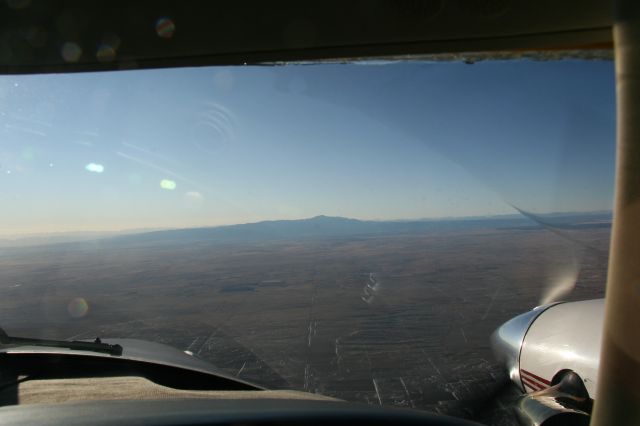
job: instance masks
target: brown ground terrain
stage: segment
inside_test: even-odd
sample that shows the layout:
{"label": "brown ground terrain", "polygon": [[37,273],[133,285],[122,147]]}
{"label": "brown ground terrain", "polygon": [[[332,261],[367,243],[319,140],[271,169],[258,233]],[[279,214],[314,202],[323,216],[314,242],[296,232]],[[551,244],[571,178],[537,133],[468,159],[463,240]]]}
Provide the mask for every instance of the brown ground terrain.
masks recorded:
{"label": "brown ground terrain", "polygon": [[[544,229],[484,229],[408,235],[323,239],[218,245],[210,243],[109,247],[95,242],[0,250],[0,324],[10,334],[58,338],[131,337],[161,342],[190,351],[234,375],[270,387],[300,389],[365,403],[416,408],[478,418],[494,424],[508,424],[496,414],[495,403],[490,411],[476,410],[494,399],[505,380],[502,370],[494,363],[488,337],[499,324],[539,303],[543,287],[574,265],[580,269],[576,287],[568,299],[577,300],[603,297],[606,272],[609,230],[600,228],[574,231],[588,248],[576,249],[574,244]],[[68,303],[81,296],[90,307],[86,315],[76,319],[69,314]]]}

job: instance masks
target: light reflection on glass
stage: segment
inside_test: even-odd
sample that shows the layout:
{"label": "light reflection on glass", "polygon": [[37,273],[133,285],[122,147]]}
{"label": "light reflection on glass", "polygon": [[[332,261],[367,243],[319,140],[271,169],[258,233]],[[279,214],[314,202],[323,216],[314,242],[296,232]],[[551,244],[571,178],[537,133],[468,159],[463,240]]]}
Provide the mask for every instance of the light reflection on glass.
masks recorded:
{"label": "light reflection on glass", "polygon": [[116,55],[116,50],[112,46],[105,44],[101,44],[98,48],[96,55],[97,59],[101,62],[109,62],[114,60]]}
{"label": "light reflection on glass", "polygon": [[169,190],[174,190],[176,187],[177,186],[175,181],[167,179],[162,179],[160,182],[160,186],[162,189]]}
{"label": "light reflection on glass", "polygon": [[78,297],[71,300],[67,306],[67,310],[71,317],[76,318],[81,318],[87,315],[89,310],[89,306],[86,300],[82,297]]}
{"label": "light reflection on glass", "polygon": [[78,44],[71,42],[67,42],[62,46],[61,51],[61,55],[63,59],[67,62],[77,62],[82,54],[82,50]]}
{"label": "light reflection on glass", "polygon": [[104,171],[104,166],[100,164],[94,163],[90,163],[85,166],[85,170],[95,173],[103,173]]}
{"label": "light reflection on glass", "polygon": [[156,32],[159,37],[163,38],[168,39],[172,38],[175,31],[175,25],[171,19],[167,18],[160,18],[156,23]]}

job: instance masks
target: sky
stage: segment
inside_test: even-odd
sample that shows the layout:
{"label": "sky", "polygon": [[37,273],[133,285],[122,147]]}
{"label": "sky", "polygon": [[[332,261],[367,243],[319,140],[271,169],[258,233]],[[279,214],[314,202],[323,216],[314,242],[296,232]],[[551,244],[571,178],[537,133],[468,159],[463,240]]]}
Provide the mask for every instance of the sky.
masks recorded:
{"label": "sky", "polygon": [[481,61],[472,65],[456,62],[416,62],[186,68],[155,70],[0,77],[0,235],[195,227],[330,215],[372,220],[459,217],[516,213],[511,205],[534,212],[587,211],[611,210],[615,153],[615,85],[612,61]]}

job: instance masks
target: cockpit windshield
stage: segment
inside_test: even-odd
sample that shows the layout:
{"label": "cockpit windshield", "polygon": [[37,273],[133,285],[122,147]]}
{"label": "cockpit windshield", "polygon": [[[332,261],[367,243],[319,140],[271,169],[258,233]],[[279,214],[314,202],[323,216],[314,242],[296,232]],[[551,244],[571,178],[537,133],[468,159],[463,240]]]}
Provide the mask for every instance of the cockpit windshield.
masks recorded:
{"label": "cockpit windshield", "polygon": [[200,357],[228,374],[270,388],[302,390],[375,405],[409,407],[468,417],[505,386],[505,374],[493,359],[488,336],[499,324],[519,313],[553,301],[603,297],[613,198],[615,110],[614,74],[611,60],[570,60],[491,60],[476,62],[383,61],[265,66],[180,68],[155,70],[11,76],[0,76],[0,181],[2,204],[0,227],[0,326],[10,335],[47,339],[135,338],[166,344]]}

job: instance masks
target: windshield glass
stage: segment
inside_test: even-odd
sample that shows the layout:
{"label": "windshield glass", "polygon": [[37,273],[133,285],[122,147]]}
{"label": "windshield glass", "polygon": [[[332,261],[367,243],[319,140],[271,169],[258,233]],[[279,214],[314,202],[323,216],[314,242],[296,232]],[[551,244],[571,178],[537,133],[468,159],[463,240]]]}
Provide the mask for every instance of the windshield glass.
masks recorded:
{"label": "windshield glass", "polygon": [[0,180],[2,203],[0,230],[0,326],[13,335],[55,339],[134,338],[164,343],[203,358],[225,372],[266,387],[302,390],[370,404],[426,409],[466,417],[504,385],[505,375],[492,356],[488,337],[499,324],[535,306],[553,301],[598,298],[604,294],[613,192],[615,106],[612,61],[513,61],[477,62],[376,62],[248,67],[217,67],[0,77]]}

